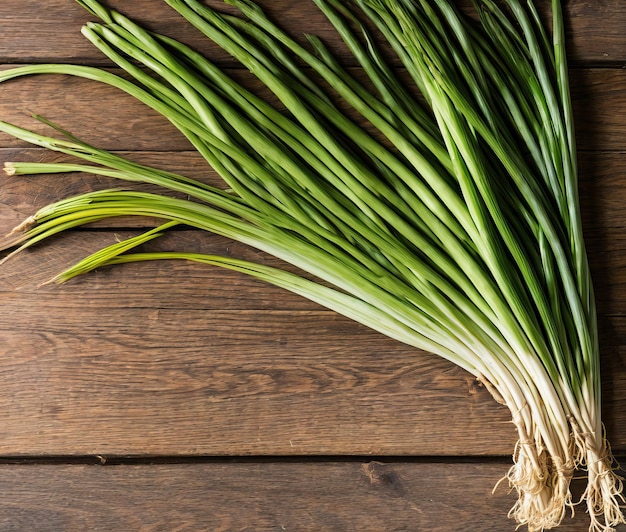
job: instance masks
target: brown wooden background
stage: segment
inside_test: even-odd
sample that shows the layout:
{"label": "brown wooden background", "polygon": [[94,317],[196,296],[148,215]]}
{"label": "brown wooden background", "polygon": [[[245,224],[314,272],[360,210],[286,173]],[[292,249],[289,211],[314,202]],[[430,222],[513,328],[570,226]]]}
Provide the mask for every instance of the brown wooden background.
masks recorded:
{"label": "brown wooden background", "polygon": [[[241,276],[202,266],[179,263],[131,265],[103,270],[60,287],[38,285],[89,251],[129,234],[150,221],[123,220],[66,235],[23,255],[0,268],[0,530],[340,530],[511,531],[516,527],[506,516],[514,498],[503,488],[490,492],[509,466],[515,437],[508,415],[468,374],[442,360],[398,344],[304,300]],[[581,194],[590,255],[597,286],[603,354],[604,418],[615,453],[626,456],[626,4],[620,0],[565,0],[581,168]],[[100,147],[129,152],[134,158],[208,180],[215,179],[187,144],[163,119],[115,90],[82,80],[50,75],[0,85],[0,119],[42,129],[27,116],[38,112]],[[89,16],[71,0],[3,0],[0,4],[0,61],[2,67],[37,62],[71,62],[108,66],[78,32]],[[111,184],[89,176],[54,175],[34,178],[0,178],[0,231],[2,235],[34,210],[54,199]],[[109,1],[153,28],[189,42],[227,66],[229,59],[204,41],[158,0]],[[292,31],[318,33],[341,53],[336,36],[308,0],[268,0],[261,3]],[[258,258],[261,254],[223,239],[183,230],[154,244]],[[59,160],[58,156],[0,135],[0,160]],[[582,510],[562,531],[587,530],[587,521]]]}

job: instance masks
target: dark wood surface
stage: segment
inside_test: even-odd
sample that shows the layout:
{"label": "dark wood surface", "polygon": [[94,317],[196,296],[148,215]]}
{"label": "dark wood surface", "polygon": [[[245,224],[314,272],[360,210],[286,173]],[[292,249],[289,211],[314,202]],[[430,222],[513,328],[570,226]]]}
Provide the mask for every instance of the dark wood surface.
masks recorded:
{"label": "dark wood surface", "polygon": [[[85,464],[13,465],[0,466],[0,486],[3,491],[3,510],[0,514],[0,527],[3,531],[50,530],[237,531],[241,530],[296,531],[439,531],[460,530],[494,532],[513,529],[504,511],[513,501],[503,488],[490,495],[505,466],[500,463],[431,463],[362,461],[257,461],[232,463],[118,464],[101,466]],[[584,520],[582,515],[562,526],[562,532],[578,532]]]}
{"label": "dark wood surface", "polygon": [[[300,298],[242,276],[217,269],[181,263],[150,263],[105,269],[62,286],[40,285],[73,261],[152,222],[131,219],[104,223],[68,234],[13,259],[0,268],[0,530],[354,530],[513,531],[516,525],[505,517],[514,500],[503,487],[490,492],[508,468],[515,439],[509,413],[465,372],[434,356],[405,347]],[[626,457],[626,69],[626,4],[623,0],[565,1],[581,172],[581,201],[599,305],[603,372],[604,421],[616,455]],[[50,75],[0,85],[0,119],[40,129],[27,115],[38,112],[100,147],[124,152],[132,158],[212,182],[217,179],[164,119],[114,89],[78,79]],[[111,66],[80,36],[80,25],[90,18],[72,0],[0,2],[0,66],[55,61]],[[0,234],[4,234],[37,208],[59,198],[112,184],[104,179],[76,175],[0,178]],[[228,58],[187,28],[160,0],[110,1],[109,5],[122,8],[151,27],[187,41],[233,70]],[[308,0],[261,1],[289,30],[321,34],[339,54],[343,46]],[[192,249],[275,262],[247,247],[191,230],[154,242],[153,247]],[[58,156],[1,135],[0,160],[63,160]],[[561,530],[587,530],[583,510]],[[551,2],[541,1],[545,14]],[[247,74],[230,70],[244,80]]]}

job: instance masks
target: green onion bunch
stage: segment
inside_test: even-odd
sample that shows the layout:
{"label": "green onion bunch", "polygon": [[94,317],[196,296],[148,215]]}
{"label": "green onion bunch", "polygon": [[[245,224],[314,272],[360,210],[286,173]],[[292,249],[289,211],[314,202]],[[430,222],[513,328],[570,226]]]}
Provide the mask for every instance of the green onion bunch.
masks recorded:
{"label": "green onion bunch", "polygon": [[[532,531],[556,527],[575,504],[569,486],[576,471],[586,471],[587,487],[583,495],[593,531],[608,531],[625,521],[620,509],[622,486],[601,421],[599,351],[594,297],[584,243],[578,195],[577,162],[560,1],[553,0],[551,32],[545,28],[531,0],[476,0],[476,19],[466,18],[449,0],[314,0],[350,51],[363,77],[346,68],[320,39],[310,35],[305,45],[281,29],[249,0],[229,0],[241,13],[234,17],[196,0],[164,1],[259,79],[272,96],[271,102],[244,88],[202,55],[180,42],[147,30],[95,0],[77,0],[100,22],[88,23],[81,31],[101,52],[125,71],[123,78],[100,68],[69,65],[31,65],[0,72],[0,82],[30,74],[53,73],[79,76],[115,86],[162,114],[181,132],[225,182],[218,188],[187,177],[139,164],[81,141],[54,124],[59,138],[47,137],[1,121],[0,130],[36,145],[74,156],[72,163],[5,163],[9,174],[84,172],[158,186],[162,193],[134,191],[128,188],[100,190],[61,200],[36,212],[13,231],[20,235],[17,252],[69,228],[115,216],[149,216],[164,220],[161,226],[94,253],[54,278],[58,283],[103,266],[148,260],[185,259],[242,272],[297,293],[400,341],[441,356],[472,373],[511,413],[519,438],[506,480],[519,496],[509,515]],[[180,224],[241,241],[295,266],[303,274],[227,257],[188,252],[142,252],[134,249]]]}

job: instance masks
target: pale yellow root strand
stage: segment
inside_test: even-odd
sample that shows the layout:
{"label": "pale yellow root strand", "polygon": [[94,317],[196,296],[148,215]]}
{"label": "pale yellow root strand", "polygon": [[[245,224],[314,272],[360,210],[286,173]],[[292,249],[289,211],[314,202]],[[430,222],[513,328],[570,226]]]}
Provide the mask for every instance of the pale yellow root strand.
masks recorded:
{"label": "pale yellow root strand", "polygon": [[509,471],[506,477],[510,487],[516,491],[519,498],[509,513],[509,517],[516,520],[519,526],[527,525],[529,532],[539,532],[557,527],[563,520],[569,508],[573,508],[570,485],[574,469],[573,460],[569,457],[566,463],[563,459],[550,457],[541,444],[527,440],[518,442],[514,456],[514,464]]}
{"label": "pale yellow root strand", "polygon": [[620,506],[626,502],[623,493],[623,479],[617,475],[613,466],[614,461],[608,444],[604,438],[602,445],[602,453],[593,448],[588,448],[586,464],[588,473],[588,484],[582,498],[586,503],[591,522],[589,532],[614,532],[617,526],[621,524],[626,524],[626,520]]}
{"label": "pale yellow root strand", "polygon": [[[617,526],[626,523],[622,508],[626,503],[623,480],[616,472],[617,468],[607,440],[602,434],[598,443],[595,434],[580,432],[577,422],[572,422],[571,447],[566,458],[550,456],[541,442],[524,439],[517,443],[514,455],[514,463],[505,478],[518,495],[518,500],[509,513],[509,517],[515,519],[520,527],[526,524],[529,532],[539,532],[556,528],[563,520],[569,508],[573,511],[575,505],[585,502],[590,521],[589,532],[615,532]],[[570,486],[576,468],[587,469],[587,487],[579,501],[573,503]],[[518,428],[522,436],[524,432]]]}

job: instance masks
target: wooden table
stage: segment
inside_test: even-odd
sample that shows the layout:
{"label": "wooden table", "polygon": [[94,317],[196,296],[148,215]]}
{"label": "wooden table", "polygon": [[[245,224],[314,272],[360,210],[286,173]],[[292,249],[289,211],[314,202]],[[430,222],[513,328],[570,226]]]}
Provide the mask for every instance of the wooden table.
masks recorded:
{"label": "wooden table", "polygon": [[[134,233],[150,220],[121,220],[70,233],[4,264],[0,275],[0,530],[315,530],[513,531],[515,527],[506,515],[514,499],[503,486],[490,493],[509,466],[515,438],[509,415],[469,374],[438,358],[400,345],[305,300],[239,275],[200,265],[156,262],[101,270],[60,287],[40,284],[91,250]],[[622,0],[568,0],[566,7],[581,169],[581,198],[598,298],[603,356],[604,420],[616,455],[626,455],[626,236],[626,3]],[[27,114],[38,112],[99,147],[127,152],[138,160],[209,180],[215,178],[180,135],[162,118],[114,89],[79,79],[49,75],[0,85],[0,118],[43,131]],[[71,0],[4,0],[0,4],[0,64],[64,62],[110,66],[80,35],[79,28],[90,17]],[[86,175],[52,175],[33,178],[0,178],[0,232],[6,232],[39,207],[59,198],[112,184]],[[192,43],[229,69],[230,60],[181,23],[180,19],[158,0],[112,1],[108,3],[158,30]],[[317,33],[343,54],[335,34],[307,0],[262,1],[290,31]],[[223,239],[187,229],[154,244],[266,260],[259,253]],[[60,160],[58,156],[4,136],[0,136],[0,160]],[[587,530],[583,510],[561,530]]]}

